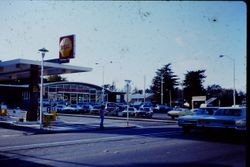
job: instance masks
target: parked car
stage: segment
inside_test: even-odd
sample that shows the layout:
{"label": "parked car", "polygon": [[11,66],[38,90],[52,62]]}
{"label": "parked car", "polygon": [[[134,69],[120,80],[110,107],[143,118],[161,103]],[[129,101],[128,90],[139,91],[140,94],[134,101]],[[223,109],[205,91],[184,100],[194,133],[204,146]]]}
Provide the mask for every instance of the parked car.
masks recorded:
{"label": "parked car", "polygon": [[105,114],[107,115],[118,116],[119,111],[119,107],[115,104],[117,103],[111,102],[107,102],[106,105],[105,110],[106,110]]}
{"label": "parked car", "polygon": [[63,108],[63,112],[75,113],[79,113],[82,109],[79,105],[75,104],[70,104],[72,105],[69,105]]}
{"label": "parked car", "polygon": [[85,105],[81,105],[82,110],[80,111],[83,113],[89,113],[93,108],[93,106],[89,104],[83,104]]}
{"label": "parked car", "polygon": [[172,110],[173,108],[166,105],[156,105],[158,106],[154,107],[154,111],[153,109],[154,112],[167,113],[167,112]]}
{"label": "parked car", "polygon": [[62,104],[57,104],[59,105],[56,105],[55,110],[58,112],[63,112],[65,107],[67,106]]}
{"label": "parked car", "polygon": [[168,116],[169,116],[173,119],[174,119],[180,116],[189,115],[193,115],[194,113],[194,112],[188,109],[184,108],[175,107],[175,108],[172,109],[172,110],[168,112]]}
{"label": "parked car", "polygon": [[218,108],[219,107],[205,107],[196,109],[193,111],[194,113],[193,115],[189,115],[181,116],[178,118],[178,125],[182,128],[185,133],[187,133],[192,129],[196,128],[197,126],[197,121],[202,118],[213,115],[214,113]]}
{"label": "parked car", "polygon": [[94,105],[92,109],[91,109],[89,113],[93,115],[99,115],[101,107],[101,106],[99,103],[98,105]]}
{"label": "parked car", "polygon": [[213,116],[200,118],[197,123],[197,127],[207,128],[214,129],[227,129],[239,131],[246,131],[246,107],[239,107],[235,106],[233,107],[221,107],[217,110],[216,111]]}
{"label": "parked car", "polygon": [[135,115],[137,111],[138,110],[134,107],[127,107],[126,109],[121,112],[122,117],[123,116],[127,116],[127,112],[129,115],[130,116],[135,116]]}
{"label": "parked car", "polygon": [[130,106],[135,107],[137,110],[141,107],[142,103],[143,102],[135,102],[132,104],[130,104]]}
{"label": "parked car", "polygon": [[116,104],[119,108],[119,112],[121,112],[127,108],[129,106],[127,104],[123,103],[116,103]]}
{"label": "parked car", "polygon": [[151,107],[143,107],[145,108],[140,108],[140,109],[136,111],[135,116],[138,117],[143,117],[152,118],[153,114],[153,111]]}
{"label": "parked car", "polygon": [[142,102],[139,108],[139,109],[142,108],[152,108],[153,110],[153,104],[150,102],[144,102],[143,104]]}

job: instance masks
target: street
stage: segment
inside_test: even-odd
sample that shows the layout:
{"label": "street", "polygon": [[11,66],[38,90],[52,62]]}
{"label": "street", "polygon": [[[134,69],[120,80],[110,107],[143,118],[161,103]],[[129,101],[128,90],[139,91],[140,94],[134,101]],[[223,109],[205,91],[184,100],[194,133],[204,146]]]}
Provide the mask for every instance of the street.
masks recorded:
{"label": "street", "polygon": [[[1,166],[63,166],[79,166],[102,167],[114,166],[119,167],[146,166],[161,166],[182,167],[186,166],[199,167],[206,167],[210,166],[223,167],[242,167],[246,166],[246,154],[245,139],[241,136],[237,135],[233,136],[225,133],[207,133],[198,131],[188,134],[183,134],[182,130],[173,120],[170,124],[163,121],[148,121],[131,121],[129,122],[137,127],[133,128],[111,129],[102,130],[73,132],[50,134],[34,134],[28,131],[23,131],[12,129],[0,128],[0,162]],[[80,122],[88,119],[88,121],[99,121],[98,118],[77,117],[65,116],[61,116],[61,118],[70,121]],[[125,120],[110,120],[113,121],[123,121],[125,124]],[[106,118],[106,122],[111,121]]]}

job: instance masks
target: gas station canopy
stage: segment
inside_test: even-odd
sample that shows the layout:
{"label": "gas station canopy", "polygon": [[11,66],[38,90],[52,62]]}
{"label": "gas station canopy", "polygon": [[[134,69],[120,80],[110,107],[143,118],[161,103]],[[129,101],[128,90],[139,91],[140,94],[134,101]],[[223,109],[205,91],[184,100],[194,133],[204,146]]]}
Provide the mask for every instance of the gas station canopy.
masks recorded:
{"label": "gas station canopy", "polygon": [[[19,79],[31,78],[30,77],[31,73],[29,72],[31,71],[33,67],[37,67],[40,74],[41,66],[41,61],[37,61],[24,59],[16,59],[14,60],[0,62],[0,81]],[[44,75],[56,75],[73,73],[88,72],[92,70],[92,68],[75,66],[62,64],[49,62],[44,61]]]}

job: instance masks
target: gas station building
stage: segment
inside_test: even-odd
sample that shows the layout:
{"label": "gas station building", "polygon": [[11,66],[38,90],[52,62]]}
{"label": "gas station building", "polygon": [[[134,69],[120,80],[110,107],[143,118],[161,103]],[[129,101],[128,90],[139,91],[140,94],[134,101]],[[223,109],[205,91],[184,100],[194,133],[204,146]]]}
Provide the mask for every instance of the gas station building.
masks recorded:
{"label": "gas station building", "polygon": [[[13,60],[0,62],[0,102],[6,104],[11,107],[19,107],[28,111],[27,116],[27,120],[31,121],[35,121],[38,119],[39,111],[39,99],[40,87],[41,61],[37,61],[24,59],[17,59]],[[64,81],[62,82],[48,83],[44,83],[43,88],[44,89],[43,98],[46,100],[55,101],[57,102],[62,101],[66,102],[70,104],[76,104],[86,102],[101,102],[102,98],[102,92],[103,88],[99,86],[87,83],[71,82]],[[43,68],[44,76],[65,74],[85,72],[90,72],[93,68],[74,66],[62,63],[58,58],[56,61],[44,61]],[[104,101],[117,102],[123,102],[125,93],[121,92],[113,92],[105,89],[104,94]]]}

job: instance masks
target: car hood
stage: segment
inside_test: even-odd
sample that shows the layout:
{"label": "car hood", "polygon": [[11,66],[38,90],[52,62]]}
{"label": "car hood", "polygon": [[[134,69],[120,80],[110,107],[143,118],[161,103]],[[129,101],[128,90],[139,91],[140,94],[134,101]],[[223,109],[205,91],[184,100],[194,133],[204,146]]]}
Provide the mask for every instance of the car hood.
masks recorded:
{"label": "car hood", "polygon": [[246,117],[240,116],[209,116],[211,117],[207,117],[204,119],[211,120],[223,120],[221,121],[226,120],[236,120],[234,121],[239,120],[246,119]]}

